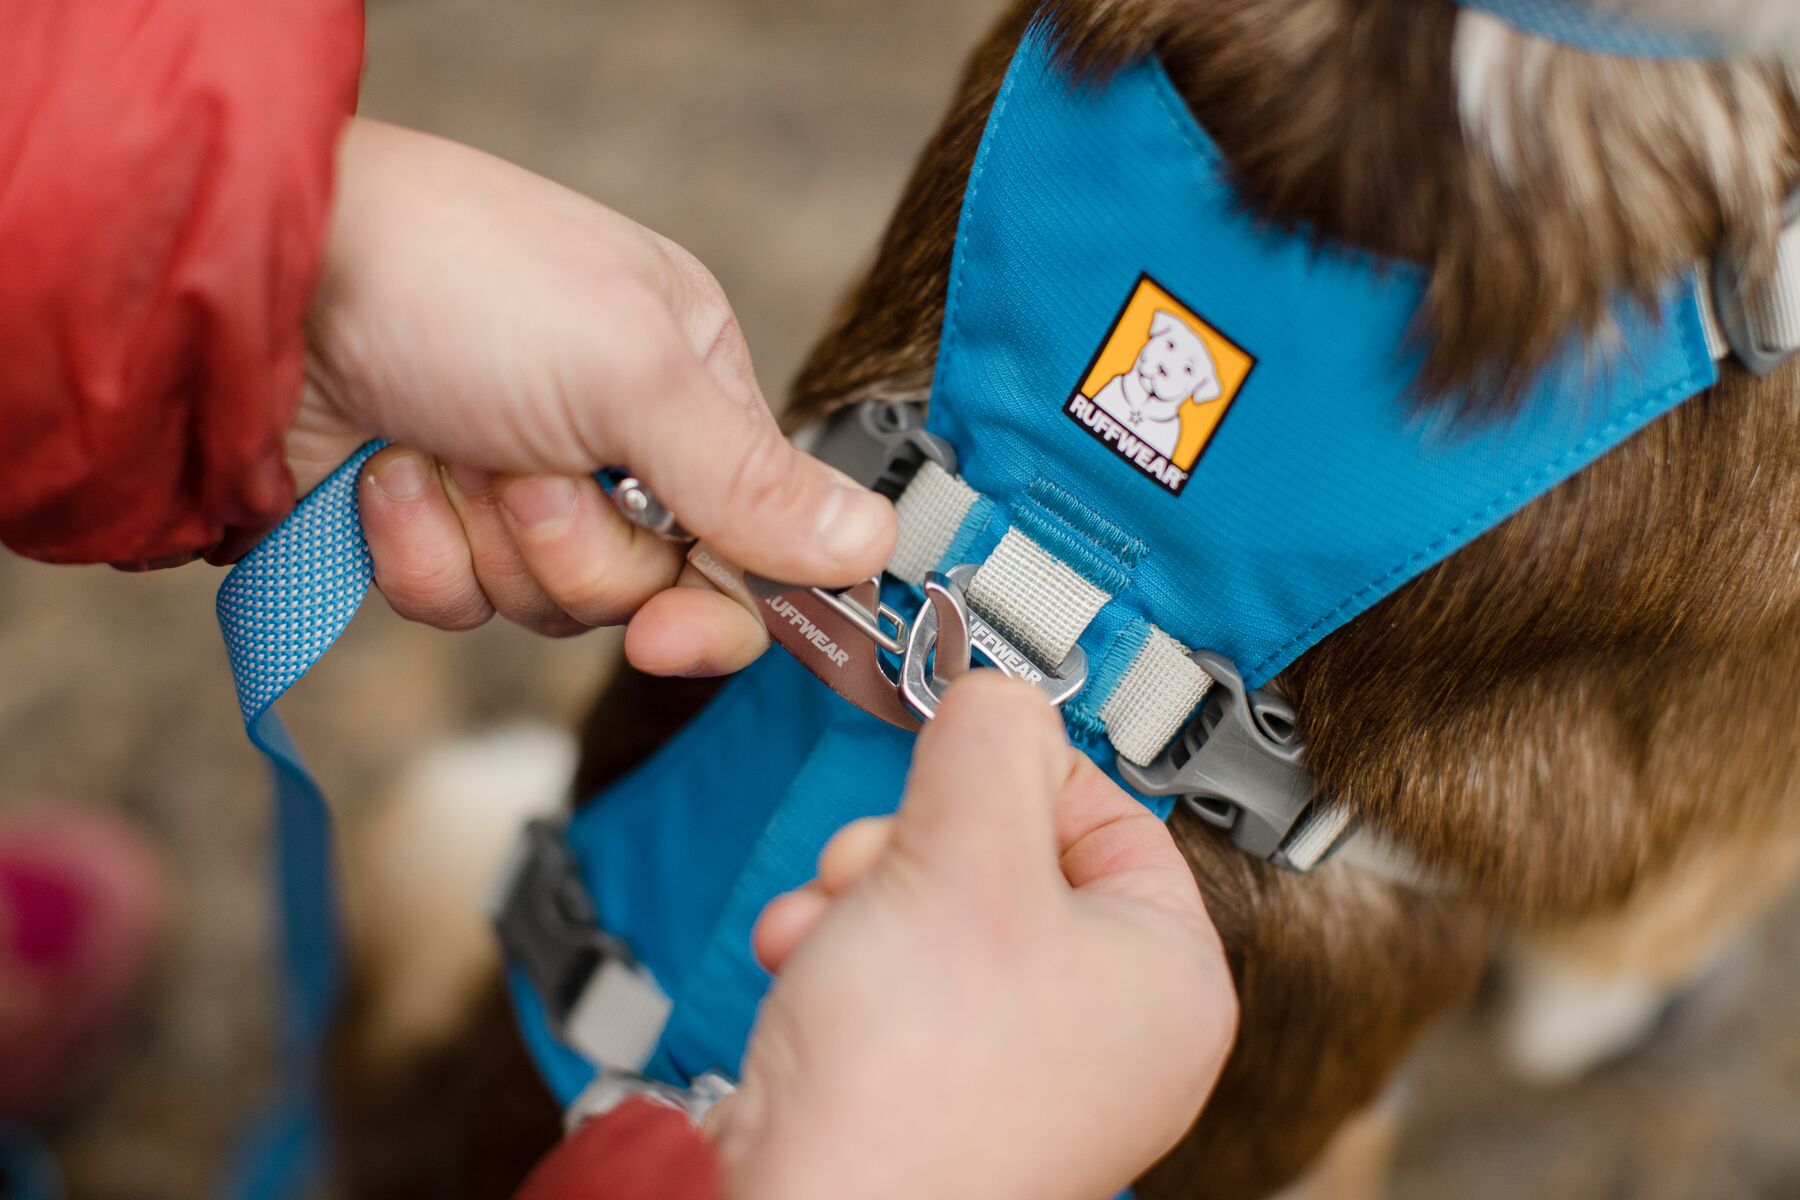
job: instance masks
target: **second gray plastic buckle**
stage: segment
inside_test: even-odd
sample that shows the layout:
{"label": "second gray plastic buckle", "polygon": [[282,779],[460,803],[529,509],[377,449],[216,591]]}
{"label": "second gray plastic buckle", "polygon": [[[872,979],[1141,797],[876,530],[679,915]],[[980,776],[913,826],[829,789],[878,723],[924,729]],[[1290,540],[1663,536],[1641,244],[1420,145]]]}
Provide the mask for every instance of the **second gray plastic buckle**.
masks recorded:
{"label": "second gray plastic buckle", "polygon": [[897,498],[925,461],[933,461],[954,475],[957,464],[955,452],[946,441],[926,431],[924,408],[918,403],[871,400],[855,403],[828,418],[814,441],[807,448],[814,456],[851,477],[855,481],[892,499]]}
{"label": "second gray plastic buckle", "polygon": [[511,870],[495,899],[492,916],[506,958],[521,970],[541,1002],[548,1023],[556,1036],[605,1069],[641,1070],[655,1048],[671,1006],[651,973],[637,961],[622,941],[600,930],[598,913],[561,822],[541,818],[526,824]]}
{"label": "second gray plastic buckle", "polygon": [[1234,665],[1221,654],[1197,650],[1189,656],[1215,680],[1197,714],[1156,762],[1144,768],[1120,758],[1118,767],[1127,784],[1145,796],[1178,796],[1185,807],[1208,823],[1227,832],[1234,845],[1250,855],[1288,869],[1298,865],[1288,862],[1285,850],[1315,802],[1313,785],[1304,763],[1304,743],[1298,736],[1293,708],[1274,694],[1247,689]]}

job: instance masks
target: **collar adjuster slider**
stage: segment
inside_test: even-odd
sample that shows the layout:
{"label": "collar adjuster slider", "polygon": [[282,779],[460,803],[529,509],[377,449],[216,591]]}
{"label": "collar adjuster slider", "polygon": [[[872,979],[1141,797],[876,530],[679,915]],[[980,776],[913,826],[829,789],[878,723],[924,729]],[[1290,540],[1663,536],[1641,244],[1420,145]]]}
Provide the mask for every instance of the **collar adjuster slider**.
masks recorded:
{"label": "collar adjuster slider", "polygon": [[1720,334],[1731,353],[1745,369],[1758,376],[1768,377],[1800,353],[1800,345],[1792,344],[1800,296],[1800,281],[1793,277],[1800,268],[1800,251],[1791,239],[1800,239],[1800,190],[1790,195],[1782,207],[1782,226],[1773,276],[1760,284],[1767,294],[1759,294],[1757,281],[1747,278],[1742,263],[1722,249],[1712,261],[1709,280],[1711,310]]}

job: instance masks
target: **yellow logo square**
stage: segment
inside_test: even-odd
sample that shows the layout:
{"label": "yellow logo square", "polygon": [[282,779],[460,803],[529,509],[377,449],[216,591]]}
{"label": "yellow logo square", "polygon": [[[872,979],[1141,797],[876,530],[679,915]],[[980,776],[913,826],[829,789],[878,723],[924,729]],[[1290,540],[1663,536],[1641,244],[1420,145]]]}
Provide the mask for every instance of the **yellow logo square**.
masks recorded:
{"label": "yellow logo square", "polygon": [[1141,277],[1107,334],[1079,387],[1065,404],[1064,413],[1117,456],[1177,496],[1256,364],[1256,359],[1145,274]]}

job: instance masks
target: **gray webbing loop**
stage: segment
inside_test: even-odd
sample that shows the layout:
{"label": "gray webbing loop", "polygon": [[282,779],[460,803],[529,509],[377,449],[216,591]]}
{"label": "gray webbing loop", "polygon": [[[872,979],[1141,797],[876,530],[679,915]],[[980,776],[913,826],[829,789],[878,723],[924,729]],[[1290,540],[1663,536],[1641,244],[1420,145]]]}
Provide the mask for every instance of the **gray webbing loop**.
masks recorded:
{"label": "gray webbing loop", "polygon": [[969,606],[968,589],[978,571],[976,564],[961,564],[945,574],[931,572],[924,584],[927,602],[914,619],[902,663],[900,687],[905,701],[925,721],[934,716],[948,683],[967,670],[975,652],[1004,674],[1037,686],[1053,704],[1059,706],[1077,694],[1086,683],[1088,672],[1085,652],[1078,646],[1072,647],[1063,662],[1051,668],[1041,666]]}

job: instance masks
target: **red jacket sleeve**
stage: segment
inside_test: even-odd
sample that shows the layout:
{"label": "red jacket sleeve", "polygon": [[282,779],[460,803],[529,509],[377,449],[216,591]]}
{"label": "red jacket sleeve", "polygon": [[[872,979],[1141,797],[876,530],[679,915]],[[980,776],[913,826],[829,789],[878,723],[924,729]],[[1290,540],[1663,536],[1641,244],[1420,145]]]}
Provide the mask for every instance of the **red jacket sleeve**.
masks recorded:
{"label": "red jacket sleeve", "polygon": [[542,1162],[525,1183],[515,1200],[720,1200],[716,1164],[710,1148],[683,1113],[650,1100],[631,1099],[605,1115],[586,1121]]}
{"label": "red jacket sleeve", "polygon": [[45,561],[144,564],[188,558],[231,535],[266,529],[293,504],[293,483],[281,453],[305,366],[302,324],[319,267],[329,205],[335,143],[355,100],[362,41],[361,0],[16,0],[0,3],[0,542]]}

